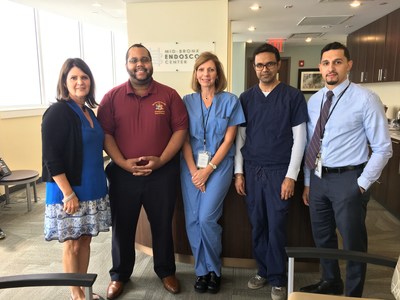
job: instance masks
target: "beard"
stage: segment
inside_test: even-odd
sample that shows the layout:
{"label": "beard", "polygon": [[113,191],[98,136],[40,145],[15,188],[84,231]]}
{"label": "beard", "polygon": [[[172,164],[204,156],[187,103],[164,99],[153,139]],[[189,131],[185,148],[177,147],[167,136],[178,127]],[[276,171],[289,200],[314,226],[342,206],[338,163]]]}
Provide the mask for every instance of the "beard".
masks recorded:
{"label": "beard", "polygon": [[328,79],[328,76],[326,76],[325,81],[327,85],[336,85],[339,81],[338,75],[337,74],[333,74],[336,76],[330,76]]}
{"label": "beard", "polygon": [[143,77],[143,76],[138,77],[137,75],[137,71],[138,72],[136,68],[132,69],[127,69],[127,71],[131,79],[132,80],[136,81],[139,84],[146,84],[151,80],[153,72],[153,68],[151,67],[147,67],[149,68],[141,68],[141,72],[142,71],[147,75]]}
{"label": "beard", "polygon": [[326,81],[327,86],[328,85],[335,85],[339,82],[336,78],[335,80],[332,80]]}

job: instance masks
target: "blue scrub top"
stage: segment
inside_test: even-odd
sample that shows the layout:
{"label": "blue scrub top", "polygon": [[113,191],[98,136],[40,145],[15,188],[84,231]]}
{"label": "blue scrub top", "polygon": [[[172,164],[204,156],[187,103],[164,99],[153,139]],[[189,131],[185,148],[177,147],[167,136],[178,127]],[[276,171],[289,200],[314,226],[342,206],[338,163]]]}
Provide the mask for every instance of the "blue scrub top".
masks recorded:
{"label": "blue scrub top", "polygon": [[283,83],[279,83],[266,97],[257,84],[241,94],[240,99],[247,120],[246,127],[246,139],[245,144],[241,150],[244,160],[250,163],[265,167],[288,166],[291,158],[291,151],[293,144],[293,137],[292,128],[308,121],[307,103],[301,91]]}
{"label": "blue scrub top", "polygon": [[[194,93],[184,96],[183,98],[189,117],[189,121],[190,143],[192,147],[193,154],[197,157],[197,152],[204,150],[204,130],[206,133],[206,149],[213,156],[223,142],[227,128],[233,126],[241,124],[245,122],[244,114],[240,103],[235,95],[227,92],[221,92],[215,95],[211,106],[207,109],[201,98],[200,93]],[[235,153],[233,145],[224,159],[233,157]],[[205,122],[207,126],[204,128]],[[208,116],[208,121],[206,121]]]}

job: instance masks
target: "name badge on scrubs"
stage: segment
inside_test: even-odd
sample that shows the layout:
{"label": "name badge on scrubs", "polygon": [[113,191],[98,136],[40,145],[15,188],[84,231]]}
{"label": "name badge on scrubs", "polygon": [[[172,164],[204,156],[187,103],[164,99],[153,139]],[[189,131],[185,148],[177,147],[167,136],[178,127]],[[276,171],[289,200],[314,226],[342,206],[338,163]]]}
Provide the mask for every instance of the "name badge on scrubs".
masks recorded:
{"label": "name badge on scrubs", "polygon": [[317,177],[322,178],[322,162],[319,155],[318,156],[316,160],[316,167],[314,171],[314,173]]}
{"label": "name badge on scrubs", "polygon": [[207,151],[203,150],[198,152],[197,165],[198,168],[206,168],[209,163],[211,160],[211,153]]}

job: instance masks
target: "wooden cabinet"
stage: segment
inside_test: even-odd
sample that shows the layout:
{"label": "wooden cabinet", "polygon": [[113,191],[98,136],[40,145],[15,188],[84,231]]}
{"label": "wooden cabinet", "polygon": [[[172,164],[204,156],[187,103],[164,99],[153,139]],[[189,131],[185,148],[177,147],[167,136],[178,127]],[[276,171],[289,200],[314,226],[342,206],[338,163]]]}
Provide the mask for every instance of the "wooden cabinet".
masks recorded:
{"label": "wooden cabinet", "polygon": [[347,46],[349,47],[350,55],[353,61],[353,67],[350,73],[350,77],[353,82],[360,83],[374,82],[378,81],[378,72],[379,74],[383,64],[383,54],[385,43],[385,37],[387,19],[384,17],[350,34],[347,39]]}
{"label": "wooden cabinet", "polygon": [[[353,65],[351,71],[349,75],[349,80],[353,82],[359,83],[360,81],[361,64],[360,59],[359,51],[360,37],[360,33],[358,30],[347,36],[347,47],[350,53],[350,56],[353,61]],[[356,58],[355,60],[353,59]]]}
{"label": "wooden cabinet", "polygon": [[375,182],[371,188],[371,196],[377,201],[381,204],[390,212],[396,217],[400,218],[400,153],[400,141],[396,139],[392,139],[393,151],[393,156],[390,158],[388,163],[383,170],[381,175],[379,179]]}
{"label": "wooden cabinet", "polygon": [[369,69],[367,67],[370,76],[366,82],[378,82],[383,81],[383,73],[385,62],[384,63],[385,53],[385,47],[387,27],[387,16],[378,19],[369,26],[370,30],[370,42],[368,56],[370,58],[374,58],[369,62],[367,62]]}
{"label": "wooden cabinet", "polygon": [[392,141],[393,149],[393,155],[388,164],[388,176],[387,195],[385,207],[396,216],[400,218],[400,143],[397,139]]}
{"label": "wooden cabinet", "polygon": [[400,9],[399,9],[388,15],[387,22],[387,31],[385,45],[385,56],[384,60],[383,81],[400,81]]}
{"label": "wooden cabinet", "polygon": [[400,81],[400,75],[400,9],[391,13],[356,31],[350,34],[347,39],[347,43],[353,62],[353,67],[350,73],[350,80],[357,83],[385,82],[386,81]]}
{"label": "wooden cabinet", "polygon": [[371,196],[377,201],[386,207],[387,194],[388,188],[388,165],[386,165],[382,172],[380,177],[379,178],[373,185],[371,188]]}

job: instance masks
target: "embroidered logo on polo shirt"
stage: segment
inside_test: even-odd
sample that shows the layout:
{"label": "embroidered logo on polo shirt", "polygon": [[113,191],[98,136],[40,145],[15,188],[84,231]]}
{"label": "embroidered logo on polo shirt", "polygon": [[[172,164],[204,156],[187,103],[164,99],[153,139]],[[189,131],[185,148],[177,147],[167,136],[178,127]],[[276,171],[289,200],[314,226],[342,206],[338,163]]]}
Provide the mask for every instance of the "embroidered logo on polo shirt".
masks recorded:
{"label": "embroidered logo on polo shirt", "polygon": [[161,101],[158,101],[153,103],[154,111],[155,115],[164,115],[165,113],[165,109],[166,105],[165,103]]}

